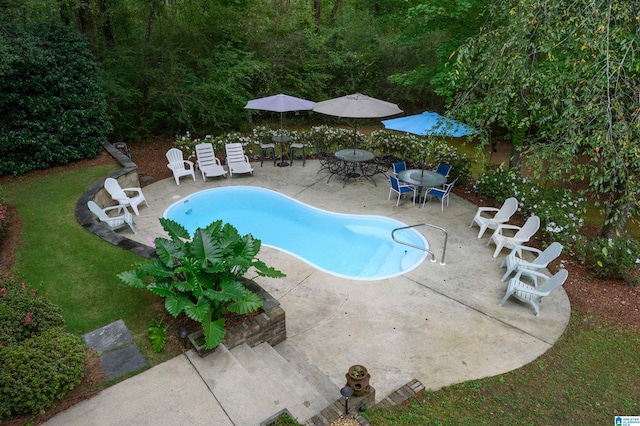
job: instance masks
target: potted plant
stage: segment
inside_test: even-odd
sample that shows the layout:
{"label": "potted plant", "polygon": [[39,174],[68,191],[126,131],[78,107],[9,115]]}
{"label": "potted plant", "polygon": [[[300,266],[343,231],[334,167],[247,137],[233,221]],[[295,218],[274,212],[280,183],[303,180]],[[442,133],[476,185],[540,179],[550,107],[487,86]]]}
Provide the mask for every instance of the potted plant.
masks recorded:
{"label": "potted plant", "polygon": [[354,396],[361,396],[370,389],[369,383],[370,379],[370,375],[365,367],[361,365],[352,365],[346,374],[347,382],[347,386],[354,390]]}
{"label": "potted plant", "polygon": [[276,278],[285,276],[282,272],[270,267],[255,257],[259,251],[261,244],[260,240],[254,239],[251,234],[240,236],[236,228],[219,220],[212,223],[205,228],[198,228],[192,237],[182,225],[170,219],[160,218],[160,222],[171,239],[157,238],[154,241],[157,259],[142,264],[139,268],[118,274],[119,278],[128,285],[139,288],[145,288],[166,299],[165,306],[168,312],[175,317],[184,312],[190,319],[202,323],[205,349],[210,350],[220,344],[226,335],[224,314],[228,311],[243,315],[259,309],[263,303],[259,297],[247,288],[242,277],[251,267],[258,275]]}

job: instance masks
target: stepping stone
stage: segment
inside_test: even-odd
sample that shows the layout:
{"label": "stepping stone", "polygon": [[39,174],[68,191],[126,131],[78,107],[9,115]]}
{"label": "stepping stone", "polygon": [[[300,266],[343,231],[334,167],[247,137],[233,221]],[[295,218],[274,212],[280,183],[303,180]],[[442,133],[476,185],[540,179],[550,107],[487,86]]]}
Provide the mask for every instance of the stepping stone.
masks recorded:
{"label": "stepping stone", "polygon": [[83,337],[86,344],[97,351],[100,354],[102,354],[118,348],[133,343],[133,336],[126,326],[123,320],[119,320],[85,334]]}
{"label": "stepping stone", "polygon": [[107,353],[101,356],[102,368],[108,380],[111,380],[117,378],[144,367],[148,365],[147,364],[144,358],[135,345],[131,344],[125,347]]}

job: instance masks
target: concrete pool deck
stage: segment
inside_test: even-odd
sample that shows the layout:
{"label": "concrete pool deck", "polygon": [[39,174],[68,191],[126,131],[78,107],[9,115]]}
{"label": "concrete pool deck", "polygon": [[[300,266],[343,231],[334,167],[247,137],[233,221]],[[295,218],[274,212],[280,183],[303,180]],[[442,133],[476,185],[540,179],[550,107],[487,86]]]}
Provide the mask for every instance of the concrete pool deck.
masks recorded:
{"label": "concrete pool deck", "polygon": [[[477,228],[468,228],[477,207],[454,195],[442,213],[440,201],[436,199],[420,208],[405,197],[396,208],[394,195],[388,202],[389,185],[384,176],[376,175],[373,182],[362,179],[345,183],[335,176],[327,185],[327,173],[319,171],[318,161],[309,160],[304,168],[299,160],[291,167],[273,167],[271,163],[253,163],[254,175],[236,175],[232,178],[200,179],[182,178],[179,187],[172,177],[142,188],[150,207],[142,206],[136,220],[138,234],[121,233],[146,245],[148,237],[165,236],[158,220],[166,207],[195,191],[222,186],[245,185],[272,189],[315,207],[339,213],[371,214],[391,217],[409,225],[428,223],[447,229],[446,265],[441,266],[443,237],[439,230],[425,227],[416,228],[428,239],[438,262],[426,261],[403,276],[377,281],[360,281],[338,278],[317,270],[297,258],[265,246],[257,257],[288,275],[284,278],[274,279],[250,276],[279,301],[287,316],[287,343],[301,352],[340,388],[344,383],[344,373],[351,364],[364,364],[370,370],[377,402],[416,377],[428,389],[437,389],[451,384],[508,372],[531,362],[548,350],[562,334],[569,321],[570,307],[566,293],[561,288],[542,300],[540,317],[536,317],[532,308],[513,299],[498,307],[506,285],[499,280],[505,271],[499,267],[508,251],[504,250],[496,259],[492,258],[494,246],[486,246],[490,232],[477,240]],[[187,355],[182,355],[111,387],[53,418],[46,424],[234,424],[207,388]]]}

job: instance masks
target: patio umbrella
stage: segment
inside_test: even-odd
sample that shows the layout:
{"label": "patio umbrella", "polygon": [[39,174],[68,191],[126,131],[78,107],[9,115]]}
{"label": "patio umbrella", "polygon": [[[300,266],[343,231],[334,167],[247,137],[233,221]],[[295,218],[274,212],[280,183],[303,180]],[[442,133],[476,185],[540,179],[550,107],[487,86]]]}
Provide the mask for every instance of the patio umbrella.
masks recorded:
{"label": "patio umbrella", "polygon": [[454,120],[446,118],[437,113],[427,111],[420,114],[408,116],[387,120],[383,120],[382,122],[386,129],[397,130],[424,136],[462,137],[476,132],[474,129]]}
{"label": "patio umbrella", "polygon": [[[380,118],[398,114],[403,112],[397,105],[389,102],[367,96],[359,93],[353,94],[316,103],[312,111],[333,116],[358,119],[359,118]],[[356,125],[354,120],[354,151],[356,147]]]}
{"label": "patio umbrella", "polygon": [[451,119],[446,118],[437,113],[428,111],[420,114],[396,118],[382,121],[383,125],[388,129],[402,131],[419,135],[453,137],[460,137],[477,132],[470,127]]}
{"label": "patio umbrella", "polygon": [[314,107],[315,103],[307,100],[283,94],[278,94],[272,96],[250,100],[244,108],[247,109],[253,109],[276,112],[280,112],[280,119],[281,125],[280,130],[282,133],[283,121],[283,113],[285,112],[303,110],[310,110]]}

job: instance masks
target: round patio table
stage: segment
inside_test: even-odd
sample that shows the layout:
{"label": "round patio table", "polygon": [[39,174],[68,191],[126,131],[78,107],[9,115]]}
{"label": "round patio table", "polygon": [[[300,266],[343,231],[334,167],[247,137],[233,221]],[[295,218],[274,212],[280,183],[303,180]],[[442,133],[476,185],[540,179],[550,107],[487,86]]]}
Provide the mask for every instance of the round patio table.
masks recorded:
{"label": "round patio table", "polygon": [[434,171],[418,169],[409,169],[398,173],[398,178],[402,181],[418,187],[418,202],[422,201],[422,193],[425,188],[442,187],[446,182],[446,177]]}
{"label": "round patio table", "polygon": [[367,162],[372,160],[375,158],[375,154],[373,152],[361,149],[343,149],[335,153],[336,157],[345,163],[349,171],[347,173],[345,177],[345,185],[348,178],[357,179],[362,175],[356,172],[356,168],[359,163]]}
{"label": "round patio table", "polygon": [[284,146],[285,143],[288,143],[292,141],[292,137],[285,135],[277,135],[272,138],[273,143],[274,142],[280,144],[280,148],[281,154],[280,162],[276,164],[279,167],[284,167],[289,166],[289,163],[283,160]]}

